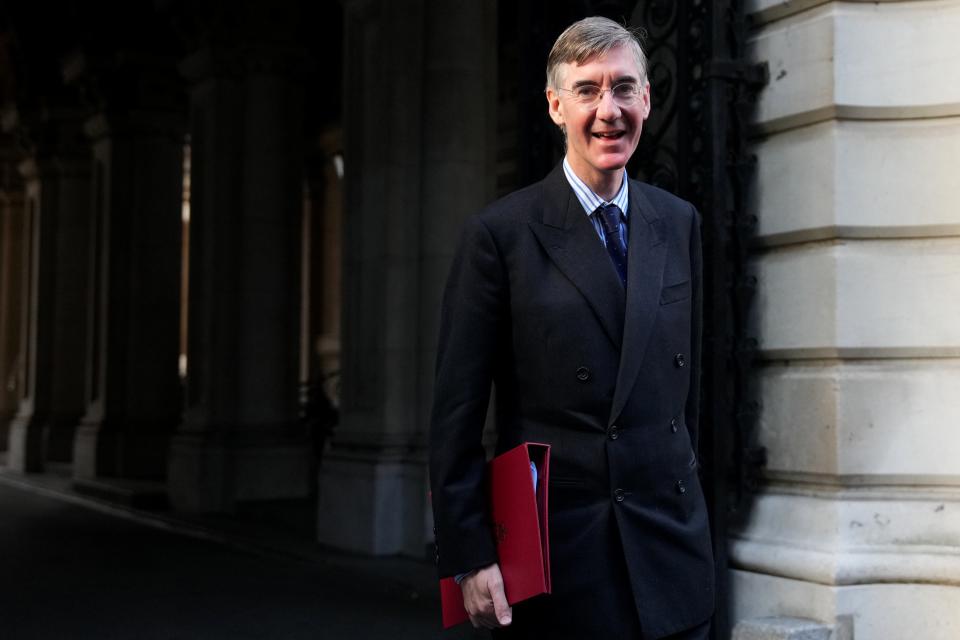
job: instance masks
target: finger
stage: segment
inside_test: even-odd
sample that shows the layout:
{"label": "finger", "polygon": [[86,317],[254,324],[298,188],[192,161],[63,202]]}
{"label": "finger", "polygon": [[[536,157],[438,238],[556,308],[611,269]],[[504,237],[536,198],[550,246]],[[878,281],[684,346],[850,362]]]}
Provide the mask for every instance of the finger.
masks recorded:
{"label": "finger", "polygon": [[478,611],[476,617],[477,621],[482,628],[489,629],[494,629],[500,627],[494,608],[492,600],[487,598],[484,603],[483,607]]}
{"label": "finger", "polygon": [[493,602],[494,612],[497,620],[501,626],[508,626],[512,621],[512,609],[509,605],[506,599],[502,581],[498,580],[491,583],[490,588],[490,595]]}
{"label": "finger", "polygon": [[485,616],[481,614],[470,616],[470,622],[475,629],[492,629],[500,626],[496,621],[492,615]]}
{"label": "finger", "polygon": [[474,628],[478,628],[490,629],[500,626],[497,622],[492,601],[487,594],[481,595],[471,591],[471,598],[465,600],[465,607],[467,611],[469,619]]}

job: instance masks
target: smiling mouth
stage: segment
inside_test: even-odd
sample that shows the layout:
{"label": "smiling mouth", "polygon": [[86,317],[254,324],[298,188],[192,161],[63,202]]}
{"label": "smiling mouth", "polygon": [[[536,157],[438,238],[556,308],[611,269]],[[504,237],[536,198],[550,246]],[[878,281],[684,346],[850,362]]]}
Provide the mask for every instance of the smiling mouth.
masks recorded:
{"label": "smiling mouth", "polygon": [[614,131],[610,132],[592,132],[592,137],[603,140],[617,140],[625,135],[625,131]]}

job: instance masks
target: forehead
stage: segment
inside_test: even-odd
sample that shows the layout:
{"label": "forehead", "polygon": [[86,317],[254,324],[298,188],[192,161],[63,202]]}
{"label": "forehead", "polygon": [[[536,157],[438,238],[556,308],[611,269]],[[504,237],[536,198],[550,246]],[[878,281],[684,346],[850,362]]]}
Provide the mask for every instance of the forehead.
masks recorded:
{"label": "forehead", "polygon": [[586,81],[591,80],[599,83],[606,79],[632,78],[640,81],[642,74],[637,56],[629,48],[622,46],[612,48],[607,52],[593,56],[580,63],[575,61],[561,64],[559,68],[562,79],[569,82]]}

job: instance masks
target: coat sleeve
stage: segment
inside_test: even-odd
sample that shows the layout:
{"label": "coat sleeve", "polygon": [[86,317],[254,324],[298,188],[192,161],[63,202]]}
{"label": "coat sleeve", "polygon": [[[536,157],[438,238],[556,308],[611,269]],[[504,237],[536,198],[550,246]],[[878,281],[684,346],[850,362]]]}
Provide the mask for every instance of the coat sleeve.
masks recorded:
{"label": "coat sleeve", "polygon": [[699,415],[700,381],[702,366],[702,312],[703,306],[701,220],[700,214],[691,206],[692,218],[689,249],[692,292],[691,321],[691,360],[690,383],[685,410],[685,419],[694,452],[699,456]]}
{"label": "coat sleeve", "polygon": [[503,262],[491,232],[478,216],[468,220],[450,272],[442,301],[430,436],[430,472],[437,552],[436,556],[440,577],[454,575],[495,562],[497,558],[491,534],[485,486],[486,460],[481,440],[497,356],[505,347],[509,295]]}

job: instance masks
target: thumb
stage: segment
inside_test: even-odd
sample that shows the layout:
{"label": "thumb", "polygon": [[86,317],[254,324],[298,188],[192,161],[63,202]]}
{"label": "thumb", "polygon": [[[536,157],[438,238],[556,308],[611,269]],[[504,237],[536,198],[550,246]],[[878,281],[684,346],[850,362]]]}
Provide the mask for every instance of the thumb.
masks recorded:
{"label": "thumb", "polygon": [[512,609],[506,600],[503,583],[502,579],[492,580],[490,587],[490,595],[493,602],[495,614],[500,624],[504,626],[509,625],[512,620]]}

